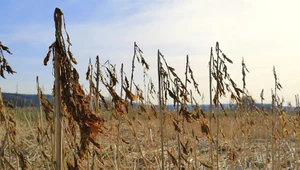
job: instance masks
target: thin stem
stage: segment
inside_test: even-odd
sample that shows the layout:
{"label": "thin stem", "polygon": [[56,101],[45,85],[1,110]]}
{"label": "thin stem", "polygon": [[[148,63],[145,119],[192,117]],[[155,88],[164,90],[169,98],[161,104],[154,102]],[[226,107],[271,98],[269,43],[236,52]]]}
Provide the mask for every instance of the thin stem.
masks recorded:
{"label": "thin stem", "polygon": [[[132,91],[133,77],[133,75],[135,67],[134,62],[135,64],[136,50],[136,45],[137,47],[136,42],[134,42],[134,53],[132,61],[132,68],[131,73],[130,84],[130,88],[129,86],[130,91]],[[126,95],[125,100],[126,102],[127,97]],[[131,100],[131,104],[132,106],[132,102]]]}
{"label": "thin stem", "polygon": [[158,59],[158,85],[159,89],[158,87],[159,95],[159,105],[160,119],[160,123],[161,139],[161,152],[162,170],[164,170],[164,162],[165,164],[164,155],[164,130],[163,125],[164,121],[164,117],[162,103],[162,88],[161,71],[161,65],[160,56],[160,52],[158,49],[158,57],[157,55]]}
{"label": "thin stem", "polygon": [[[209,86],[210,102],[210,112],[209,123],[210,129],[212,129],[212,118],[213,114],[212,109],[212,70],[213,54],[213,48],[211,47],[210,59],[209,64]],[[213,144],[212,140],[213,140],[211,131],[210,132],[210,159],[212,167],[214,163],[213,154],[213,147],[212,143]]]}
{"label": "thin stem", "polygon": [[56,168],[57,170],[62,169],[63,169],[62,156],[62,123],[61,106],[60,81],[60,57],[56,51],[55,52],[55,57],[54,55],[55,60],[54,67],[55,85],[55,99],[54,97],[55,105],[55,126],[56,124],[55,131],[55,152]]}
{"label": "thin stem", "polygon": [[[178,129],[177,132],[177,139],[178,155],[178,169],[181,170],[181,150],[180,146],[181,148],[180,141],[180,133]],[[177,100],[176,104],[177,108],[176,106],[176,123],[179,128],[179,103]],[[179,97],[179,90],[178,86],[180,85],[177,84],[177,80],[175,85],[176,87],[176,93],[178,99]]]}
{"label": "thin stem", "polygon": [[[216,103],[217,105],[215,109],[217,113],[219,109],[219,94],[220,82],[221,84],[219,77],[220,76],[221,64],[219,63],[220,61],[219,50],[219,46],[218,41],[216,45],[217,60],[217,64],[216,68],[217,66],[216,72],[217,70],[217,81],[216,98]],[[219,114],[217,114],[216,117],[217,134],[216,141],[217,155],[216,160],[217,166],[217,170],[219,170],[219,156],[218,152],[219,148]]]}

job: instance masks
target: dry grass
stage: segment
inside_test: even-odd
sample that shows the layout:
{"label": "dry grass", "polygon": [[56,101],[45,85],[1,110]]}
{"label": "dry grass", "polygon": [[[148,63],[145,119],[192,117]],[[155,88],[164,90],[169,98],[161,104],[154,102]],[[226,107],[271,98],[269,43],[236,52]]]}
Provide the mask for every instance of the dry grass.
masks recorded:
{"label": "dry grass", "polygon": [[[270,151],[270,140],[268,136],[270,132],[271,126],[267,122],[272,120],[270,116],[255,115],[250,118],[255,124],[247,124],[248,119],[242,116],[237,118],[233,116],[225,117],[220,117],[220,123],[222,138],[219,145],[218,151],[219,161],[219,166],[230,170],[238,165],[242,165],[244,169],[255,169],[260,166],[270,168],[272,163],[266,154],[268,148]],[[120,169],[159,169],[161,157],[160,142],[160,121],[153,116],[150,117],[154,120],[149,122],[143,115],[138,115],[133,123],[136,131],[132,130],[132,125],[125,121],[121,121],[120,130],[119,134],[121,139],[119,150],[120,156]],[[19,120],[17,124],[16,129],[16,144],[25,157],[29,169],[54,169],[51,159],[52,150],[51,145],[51,140],[45,136],[43,140],[43,148],[40,147],[41,143],[37,139],[38,133],[37,122],[28,122]],[[199,169],[206,169],[210,166],[209,157],[209,141],[206,136],[202,131],[199,122],[184,124],[186,129],[185,134],[180,134],[182,146],[182,167],[193,170],[196,165]],[[98,138],[97,141],[101,146],[101,150],[94,150],[90,147],[90,155],[95,154],[96,159],[93,169],[116,169],[116,147],[118,131],[118,120],[112,119],[107,124],[105,132],[107,136]],[[284,153],[279,157],[280,162],[276,162],[276,169],[284,169],[285,166],[299,168],[299,141],[292,133],[280,138],[276,150],[280,150]],[[176,168],[176,163],[172,160],[172,156],[177,157],[177,134],[173,125],[173,113],[167,113],[165,133],[165,142],[166,150],[165,154],[166,162],[165,168],[170,169]],[[73,155],[69,140],[72,140],[72,136],[66,133],[64,144],[64,160],[71,159]],[[288,132],[293,132],[293,123],[299,124],[299,116],[286,116],[290,123],[288,127]],[[87,169],[87,161],[92,162],[92,157],[82,162],[83,169]],[[0,141],[3,141],[5,137],[5,129],[0,130]],[[17,159],[13,156],[10,163],[17,168]],[[138,143],[145,158],[142,158],[135,144]],[[4,158],[9,158],[8,152],[5,152]],[[215,128],[213,128],[211,133],[216,134]],[[197,161],[195,165],[195,153],[196,152]],[[192,132],[194,132],[194,138]]]}

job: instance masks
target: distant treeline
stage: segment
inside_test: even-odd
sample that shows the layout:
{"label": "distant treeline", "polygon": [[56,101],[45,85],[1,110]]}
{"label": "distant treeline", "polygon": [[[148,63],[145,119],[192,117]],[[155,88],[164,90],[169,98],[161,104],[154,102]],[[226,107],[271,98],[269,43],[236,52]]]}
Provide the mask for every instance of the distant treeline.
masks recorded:
{"label": "distant treeline", "polygon": [[[16,107],[21,107],[26,106],[26,107],[30,106],[34,106],[35,107],[39,106],[39,103],[37,94],[23,94],[11,93],[7,93],[3,92],[2,95],[3,98],[12,104]],[[48,100],[52,101],[52,95],[45,95]]]}
{"label": "distant treeline", "polygon": [[[224,108],[226,108],[228,110],[235,110],[237,107],[237,105],[233,104],[231,106],[228,104],[223,104]],[[201,107],[203,111],[209,111],[210,109],[210,105],[206,104],[201,105],[199,106]],[[270,104],[264,104],[264,106],[263,106],[266,111],[270,111],[271,110],[271,106],[273,105]],[[175,110],[176,106],[175,105],[175,109],[173,105],[168,105],[168,109],[171,110]],[[255,104],[257,108],[262,109],[262,105],[258,103]],[[190,105],[188,105],[188,110],[190,111],[192,110],[192,106]],[[249,105],[250,109],[255,110],[255,108],[254,107],[250,105],[250,107]],[[220,112],[221,111],[221,107],[219,107]],[[285,107],[284,107],[285,109],[287,108]]]}
{"label": "distant treeline", "polygon": [[[23,94],[11,93],[7,93],[3,92],[2,94],[3,98],[13,104],[15,107],[32,106],[36,107],[39,106],[39,102],[38,99],[37,94]],[[236,105],[234,103],[230,108],[230,105],[229,104],[225,104],[223,105],[226,109],[230,109],[234,110],[236,109]],[[204,104],[200,106],[204,111],[209,111],[209,107],[211,107],[207,104]],[[264,104],[264,109],[269,110],[271,109],[271,104]],[[46,94],[46,98],[52,102],[53,100],[52,95]],[[171,110],[175,110],[173,105],[168,105],[168,109]],[[257,107],[260,109],[262,108],[261,104],[257,103],[256,106]],[[192,106],[190,104],[187,109],[192,110]],[[254,109],[251,105],[250,108],[250,109]],[[286,109],[287,109],[287,107],[283,107]]]}

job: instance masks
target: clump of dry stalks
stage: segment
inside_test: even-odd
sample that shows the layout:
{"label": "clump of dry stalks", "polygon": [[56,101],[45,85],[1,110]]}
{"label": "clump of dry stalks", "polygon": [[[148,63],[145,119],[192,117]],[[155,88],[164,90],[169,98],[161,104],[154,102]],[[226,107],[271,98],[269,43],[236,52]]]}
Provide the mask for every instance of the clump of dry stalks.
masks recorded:
{"label": "clump of dry stalks", "polygon": [[[17,132],[16,127],[16,122],[13,116],[7,113],[5,106],[5,104],[10,108],[14,108],[13,104],[6,100],[2,98],[2,92],[0,87],[0,126],[4,128],[6,132],[5,133],[4,137],[1,142],[0,153],[0,167],[4,169],[8,167],[12,169],[15,169],[12,163],[13,161],[18,162],[19,165],[21,169],[28,169],[29,164],[27,160],[24,156],[22,152],[17,144],[16,137]],[[0,42],[0,73],[1,77],[5,79],[4,72],[7,72],[8,74],[12,74],[16,73],[11,67],[8,63],[8,62],[4,56],[3,51],[5,51],[10,54],[12,54],[9,49],[9,48],[5,46]],[[8,150],[8,155],[6,155],[6,150]]]}
{"label": "clump of dry stalks", "polygon": [[[49,60],[51,54],[53,55],[54,65],[54,69],[58,69],[58,74],[55,75],[55,78],[59,86],[54,86],[54,95],[61,98],[54,98],[59,101],[59,105],[54,107],[60,107],[65,109],[62,111],[67,119],[68,123],[68,129],[74,137],[78,135],[77,130],[79,127],[80,134],[80,138],[78,142],[76,138],[69,144],[74,148],[70,148],[74,154],[73,153],[74,158],[73,162],[68,162],[67,164],[69,169],[73,168],[78,169],[81,165],[81,159],[86,159],[86,154],[88,150],[90,142],[100,149],[100,145],[95,141],[95,136],[98,134],[104,134],[102,129],[104,120],[98,116],[93,113],[89,106],[89,100],[85,94],[79,82],[79,75],[77,71],[72,64],[77,64],[77,63],[70,50],[71,42],[68,34],[66,30],[66,27],[62,11],[56,7],[54,17],[56,33],[56,41],[50,45],[48,53],[44,60],[44,65],[46,65]],[[66,48],[64,39],[63,34],[63,28],[65,32],[67,37],[68,48]],[[60,124],[63,122],[60,121],[55,124]],[[57,160],[56,164],[62,160]],[[56,138],[63,137],[61,136],[56,136]],[[58,113],[56,116],[60,115],[62,113]]]}

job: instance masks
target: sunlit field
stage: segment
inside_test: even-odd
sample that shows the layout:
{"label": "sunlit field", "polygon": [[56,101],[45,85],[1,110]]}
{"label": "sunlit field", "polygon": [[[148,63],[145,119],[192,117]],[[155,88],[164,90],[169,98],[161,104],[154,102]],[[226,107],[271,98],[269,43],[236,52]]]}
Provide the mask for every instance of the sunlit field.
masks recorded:
{"label": "sunlit field", "polygon": [[[157,65],[149,66],[148,59],[136,41],[133,45],[132,65],[126,65],[101,60],[99,56],[89,59],[86,75],[80,75],[74,66],[80,64],[73,55],[71,45],[72,40],[66,26],[68,18],[64,18],[64,13],[57,7],[54,12],[55,34],[55,41],[49,45],[49,50],[41,60],[46,67],[53,67],[53,73],[49,71],[49,77],[53,75],[55,80],[52,91],[53,100],[47,99],[41,90],[39,78],[36,77],[37,96],[39,101],[39,105],[34,105],[27,101],[20,107],[0,95],[0,169],[20,169],[24,170],[35,169],[90,169],[94,170],[119,169],[227,169],[300,169],[300,147],[299,132],[300,128],[299,101],[299,96],[296,96],[296,106],[286,105],[278,93],[283,88],[276,72],[277,68],[273,67],[274,86],[272,90],[272,103],[265,103],[263,89],[260,95],[260,99],[253,99],[246,85],[246,76],[250,73],[243,58],[242,60],[241,78],[244,82],[240,88],[232,78],[228,68],[232,67],[233,62],[219,43],[213,44],[210,54],[207,58],[208,68],[206,73],[194,72],[189,57],[186,55],[186,63],[182,63],[186,69],[184,75],[179,75],[174,67],[168,64],[168,58],[158,49],[157,54]],[[0,74],[5,82],[5,76],[14,76],[16,67],[8,65],[10,50],[4,44],[0,44]],[[210,103],[206,105],[197,100],[203,96],[199,89],[200,84],[209,87],[208,96]],[[199,82],[195,79],[195,75],[209,73],[209,82]],[[79,80],[79,76],[85,77],[90,87],[83,87]],[[157,70],[157,77],[148,76],[149,70]],[[131,67],[131,72],[124,73],[124,67]],[[225,97],[229,103],[221,103]],[[116,64],[120,64],[122,69],[117,69]],[[141,84],[138,80],[143,80]]]}

